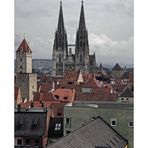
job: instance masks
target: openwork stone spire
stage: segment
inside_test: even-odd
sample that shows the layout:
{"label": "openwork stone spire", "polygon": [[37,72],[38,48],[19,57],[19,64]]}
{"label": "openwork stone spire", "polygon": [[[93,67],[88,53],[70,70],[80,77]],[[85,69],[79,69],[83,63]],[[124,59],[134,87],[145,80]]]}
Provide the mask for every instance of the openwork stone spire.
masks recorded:
{"label": "openwork stone spire", "polygon": [[79,24],[79,30],[86,30],[85,20],[84,9],[83,2],[82,0],[81,10]]}
{"label": "openwork stone spire", "polygon": [[60,9],[59,13],[58,26],[57,31],[60,33],[64,33],[65,29],[64,24],[63,14],[62,5],[62,1],[60,1]]}
{"label": "openwork stone spire", "polygon": [[68,50],[67,43],[68,45],[67,40],[67,36],[64,25],[64,19],[63,14],[62,3],[60,0],[60,9],[59,13],[58,24],[57,29],[55,33],[54,45],[53,48],[54,52],[60,50],[64,51],[65,53],[63,54],[67,54],[65,56],[69,55],[68,54]]}

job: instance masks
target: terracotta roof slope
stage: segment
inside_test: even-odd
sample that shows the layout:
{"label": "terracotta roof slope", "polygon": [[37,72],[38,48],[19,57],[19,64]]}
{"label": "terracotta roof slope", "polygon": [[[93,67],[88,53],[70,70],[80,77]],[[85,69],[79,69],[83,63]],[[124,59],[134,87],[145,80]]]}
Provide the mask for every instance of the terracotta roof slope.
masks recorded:
{"label": "terracotta roof slope", "polygon": [[16,52],[19,53],[28,53],[26,52],[31,53],[32,53],[32,52],[26,40],[24,39],[20,45]]}

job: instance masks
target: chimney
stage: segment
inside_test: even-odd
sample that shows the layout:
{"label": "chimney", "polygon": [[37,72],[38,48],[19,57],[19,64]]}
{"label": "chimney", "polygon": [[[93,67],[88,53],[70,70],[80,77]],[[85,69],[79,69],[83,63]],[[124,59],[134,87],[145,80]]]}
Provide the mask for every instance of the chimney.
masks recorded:
{"label": "chimney", "polygon": [[41,103],[41,107],[44,107],[44,102],[43,101],[39,102]]}
{"label": "chimney", "polygon": [[22,105],[18,104],[17,109],[18,112],[22,111],[21,110],[21,106]]}
{"label": "chimney", "polygon": [[56,82],[52,81],[52,91],[56,90],[55,89],[55,83]]}
{"label": "chimney", "polygon": [[32,100],[31,102],[31,108],[35,107],[34,106],[34,104]]}

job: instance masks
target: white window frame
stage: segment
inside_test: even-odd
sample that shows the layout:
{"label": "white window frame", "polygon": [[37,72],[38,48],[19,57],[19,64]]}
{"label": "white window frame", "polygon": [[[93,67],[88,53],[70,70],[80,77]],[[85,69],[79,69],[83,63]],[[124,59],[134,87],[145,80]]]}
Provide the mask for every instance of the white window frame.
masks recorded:
{"label": "white window frame", "polygon": [[61,130],[61,123],[56,123],[55,126],[55,131],[57,131]]}
{"label": "white window frame", "polygon": [[[113,118],[110,120],[111,124],[112,128],[113,127],[117,126],[117,119],[115,118]],[[115,121],[115,125],[113,124],[112,123],[114,121]]]}
{"label": "white window frame", "polygon": [[[71,125],[71,117],[67,117],[65,119],[65,123],[66,127],[70,127]],[[69,119],[69,123],[67,123],[67,118]]]}
{"label": "white window frame", "polygon": [[[129,121],[128,123],[128,127],[129,127],[133,127],[134,125],[135,124],[133,122],[134,121]],[[130,122],[132,122],[133,124],[132,126],[130,125]]]}

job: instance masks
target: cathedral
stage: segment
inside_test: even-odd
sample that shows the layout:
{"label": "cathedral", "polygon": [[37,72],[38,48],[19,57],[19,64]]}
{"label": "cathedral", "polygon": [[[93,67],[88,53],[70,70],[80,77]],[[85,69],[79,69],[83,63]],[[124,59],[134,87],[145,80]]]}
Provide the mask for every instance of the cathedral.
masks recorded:
{"label": "cathedral", "polygon": [[96,66],[95,52],[93,55],[90,55],[89,52],[89,45],[88,34],[85,21],[84,6],[82,0],[81,9],[79,23],[78,29],[76,33],[76,40],[74,45],[73,45],[75,48],[75,54],[72,53],[72,48],[68,48],[72,45],[68,44],[68,43],[66,30],[64,24],[64,19],[63,15],[62,2],[60,2],[60,7],[58,23],[57,29],[55,33],[55,35],[53,47],[53,51],[52,58],[54,62],[53,71],[53,75],[59,76],[63,76],[66,70],[80,70],[86,72],[90,72],[95,70]]}

